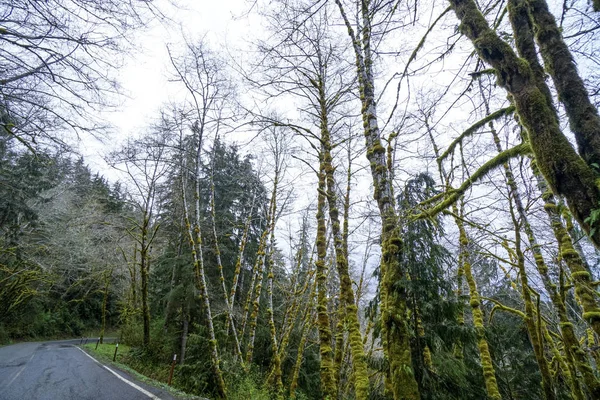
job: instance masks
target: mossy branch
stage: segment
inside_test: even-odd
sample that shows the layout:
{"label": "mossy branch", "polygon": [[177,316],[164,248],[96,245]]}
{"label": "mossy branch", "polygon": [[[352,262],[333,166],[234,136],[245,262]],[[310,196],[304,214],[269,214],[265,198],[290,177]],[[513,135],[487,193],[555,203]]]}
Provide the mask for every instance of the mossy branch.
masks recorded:
{"label": "mossy branch", "polygon": [[416,219],[430,218],[440,213],[453,204],[474,184],[495,168],[502,165],[511,159],[521,155],[529,154],[531,151],[530,147],[528,143],[521,143],[521,144],[503,151],[493,158],[485,163],[476,171],[458,188],[450,191],[446,193],[447,197],[442,201],[433,207],[418,214],[412,218]]}
{"label": "mossy branch", "polygon": [[493,68],[487,68],[489,69],[485,69],[468,74],[470,75],[472,79],[477,79],[484,75],[494,75],[496,74],[496,70]]}
{"label": "mossy branch", "polygon": [[493,302],[495,304],[491,312],[490,311],[489,320],[491,321],[494,315],[496,309],[511,313],[518,316],[524,320],[526,317],[525,313],[519,310],[504,305],[498,301],[494,299],[486,297],[481,297],[482,299]]}
{"label": "mossy branch", "polygon": [[514,112],[515,108],[512,104],[511,106],[498,110],[473,124],[451,143],[447,149],[437,160],[439,162],[443,161],[447,157],[452,153],[457,145],[461,143],[466,138],[474,134],[477,130],[490,122],[494,121],[506,115],[508,115]]}

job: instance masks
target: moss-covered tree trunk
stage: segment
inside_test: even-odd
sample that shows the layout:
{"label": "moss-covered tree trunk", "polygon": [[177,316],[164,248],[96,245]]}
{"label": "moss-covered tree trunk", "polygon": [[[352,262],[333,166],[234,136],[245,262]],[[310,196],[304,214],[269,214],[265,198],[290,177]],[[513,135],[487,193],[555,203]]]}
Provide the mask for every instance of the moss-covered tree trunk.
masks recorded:
{"label": "moss-covered tree trunk", "polygon": [[143,326],[143,346],[147,349],[150,344],[150,313],[148,295],[149,265],[149,243],[148,245],[149,228],[150,222],[146,210],[143,211],[143,222],[141,227],[140,240],[140,264],[142,308]]}
{"label": "moss-covered tree trunk", "polygon": [[[248,217],[245,224],[243,233],[240,242],[234,271],[234,275],[232,279],[232,283],[229,295],[229,303],[233,309],[235,301],[239,279],[241,272],[242,266],[242,262],[246,245],[247,244],[249,231],[252,220],[252,216],[254,207],[255,197],[253,197],[252,204],[249,213]],[[227,332],[229,329],[229,323],[227,326]]]}
{"label": "moss-covered tree trunk", "polygon": [[[537,181],[538,187],[542,193],[542,197],[545,202],[545,209],[550,219],[553,232],[558,242],[561,257],[569,269],[575,287],[576,297],[583,309],[583,319],[587,321],[595,332],[600,336],[600,305],[593,285],[591,273],[585,265],[581,257],[574,247],[571,238],[566,229],[561,218],[559,209],[555,199],[545,182],[538,172],[537,174]],[[534,165],[534,173],[537,173],[537,162]]]}
{"label": "moss-covered tree trunk", "polygon": [[105,271],[104,276],[103,302],[102,305],[102,317],[101,330],[99,340],[100,344],[104,343],[103,342],[106,326],[106,322],[107,304],[108,300],[110,283],[112,278],[113,269]]}
{"label": "moss-covered tree trunk", "polygon": [[[466,280],[469,293],[469,303],[471,308],[475,330],[477,336],[479,355],[483,371],[483,376],[487,394],[489,398],[494,400],[501,399],[491,355],[485,333],[485,327],[483,323],[483,313],[480,307],[480,296],[472,273],[468,250],[469,240],[462,217],[463,215],[463,205],[461,200],[460,208],[456,202],[452,203],[452,211],[455,223],[459,232],[459,249],[457,279],[457,294],[459,298],[462,296],[463,286],[463,280]],[[448,174],[444,170],[439,150],[436,144],[430,127],[426,118],[425,123],[437,160],[440,179],[444,182],[447,192],[452,190]],[[454,356],[460,359],[464,359],[463,346],[460,342],[454,347]],[[465,316],[462,309],[457,318],[457,322],[460,326],[464,326],[465,322]]]}
{"label": "moss-covered tree trunk", "polygon": [[256,254],[256,258],[251,271],[251,278],[247,293],[242,316],[241,326],[239,329],[239,333],[238,337],[243,341],[250,316],[251,315],[250,310],[254,296],[254,292],[259,273],[259,270],[262,275],[262,268],[264,260],[264,255],[268,237],[268,215],[267,217],[267,222],[259,239],[259,243]]}
{"label": "moss-covered tree trunk", "polygon": [[591,101],[583,80],[579,75],[575,61],[569,49],[562,36],[561,31],[545,0],[520,0],[528,5],[529,13],[532,21],[536,39],[547,71],[551,75],[558,94],[558,98],[564,106],[569,120],[569,124],[577,142],[579,153],[587,163],[600,165],[600,119],[597,108]]}
{"label": "moss-covered tree trunk", "polygon": [[[303,250],[302,248],[298,250],[296,270],[294,277],[295,282],[292,286],[292,291],[290,295],[292,298],[292,305],[286,308],[286,315],[282,324],[281,329],[283,332],[281,336],[279,350],[279,356],[281,360],[284,360],[293,330],[296,326],[296,322],[299,316],[302,306],[308,306],[302,302],[302,301],[310,287],[313,280],[314,273],[314,269],[311,269],[312,259],[309,262],[309,269],[307,272],[305,281],[302,287],[298,288],[298,283],[300,279],[301,266],[303,255]],[[303,321],[304,317],[300,319]],[[310,295],[312,296],[312,291]]]}
{"label": "moss-covered tree trunk", "polygon": [[199,291],[208,330],[211,365],[216,385],[216,392],[218,397],[223,399],[226,398],[226,388],[220,365],[220,361],[218,343],[216,338],[206,280],[202,246],[202,235],[200,223],[201,214],[200,203],[200,181],[199,177],[201,148],[200,139],[196,150],[195,171],[194,200],[194,221],[193,226],[190,217],[190,213],[187,201],[186,178],[182,175],[181,180],[182,198],[183,204],[184,220],[192,257],[196,286]]}
{"label": "moss-covered tree trunk", "polygon": [[129,267],[130,275],[130,302],[131,300],[130,306],[131,310],[135,312],[138,308],[137,287],[137,256],[138,250],[137,243],[135,243],[134,246],[133,256],[133,260]]}
{"label": "moss-covered tree trunk", "polygon": [[313,279],[313,281],[307,303],[305,306],[302,318],[302,326],[300,334],[300,339],[297,350],[297,354],[292,373],[289,391],[289,398],[293,400],[296,398],[296,391],[298,384],[298,380],[300,375],[300,371],[304,357],[304,350],[308,339],[309,333],[313,327],[313,322],[315,318],[314,313],[315,296],[317,293],[317,279]]}
{"label": "moss-covered tree trunk", "polygon": [[226,287],[221,256],[219,241],[216,225],[216,212],[214,175],[216,151],[218,141],[217,137],[213,146],[213,152],[211,161],[210,184],[210,202],[211,218],[212,232],[214,243],[214,250],[218,268],[224,303],[226,307],[226,323],[228,327],[231,326],[233,331],[231,331],[234,341],[234,347],[236,356],[238,360],[243,361],[240,343],[237,334],[233,317],[233,305],[230,301],[230,298]]}
{"label": "moss-covered tree trunk", "polygon": [[316,82],[319,95],[320,115],[320,130],[321,152],[320,158],[326,181],[326,197],[328,204],[328,209],[334,243],[335,257],[335,262],[340,282],[340,301],[344,311],[344,317],[348,331],[348,338],[352,356],[353,377],[356,399],[363,400],[368,397],[369,389],[369,379],[358,315],[358,310],[355,300],[354,292],[348,266],[346,243],[340,222],[334,174],[335,170],[332,159],[332,146],[328,123],[328,115],[327,100],[325,92],[325,74],[323,71]]}
{"label": "moss-covered tree trunk", "polygon": [[283,400],[284,394],[282,379],[281,359],[274,316],[273,291],[273,286],[275,267],[274,257],[275,255],[275,240],[274,225],[270,235],[270,250],[267,262],[267,302],[268,300],[267,310],[272,354],[271,359],[271,369],[269,377],[269,382],[271,386],[274,399]]}
{"label": "moss-covered tree trunk", "polygon": [[414,375],[407,323],[405,292],[396,285],[405,278],[399,263],[401,256],[402,241],[400,235],[399,222],[394,206],[393,188],[378,123],[372,64],[371,35],[371,0],[362,0],[358,11],[362,19],[362,30],[360,38],[355,32],[340,1],[335,0],[346,26],[354,51],[360,95],[362,106],[361,111],[367,152],[374,188],[374,197],[378,206],[382,224],[381,245],[382,254],[380,267],[381,275],[380,292],[381,298],[382,340],[383,350],[389,366],[386,376],[386,390],[392,394],[395,399],[419,399],[420,395]]}
{"label": "moss-covered tree trunk", "polygon": [[[583,350],[575,332],[573,324],[568,315],[565,301],[556,286],[551,280],[547,266],[530,224],[518,192],[512,172],[505,164],[507,176],[521,221],[533,252],[536,266],[545,288],[548,293],[559,318],[559,326],[565,346],[566,361],[570,369],[576,369],[581,373],[584,382],[590,392],[596,397],[600,398],[600,383],[594,374],[587,356]],[[535,46],[530,15],[534,10],[529,10],[526,0],[510,0],[508,4],[509,17],[515,36],[515,42],[519,55],[528,62],[533,74],[533,79],[537,86],[545,97],[556,120],[558,119],[553,103],[552,95],[545,79],[545,72],[539,61]],[[534,160],[532,160],[533,173],[545,204],[544,209],[549,218],[560,248],[560,243],[566,240],[572,245],[572,238],[565,234],[564,226],[554,197],[540,173]],[[579,378],[576,373],[571,373],[572,390],[576,398],[580,397],[580,387]],[[568,258],[564,261],[571,262],[570,270],[579,271],[581,263],[575,258]],[[500,140],[491,122],[490,124],[498,152],[502,150],[500,146]],[[592,289],[585,284],[579,291],[588,292]],[[587,304],[588,309],[597,308],[597,304]],[[576,252],[581,255],[581,249]],[[570,68],[575,66],[566,66]]]}
{"label": "moss-covered tree trunk", "polygon": [[[525,311],[524,321],[526,326],[529,338],[541,375],[541,384],[545,399],[550,400],[556,399],[556,395],[553,386],[553,382],[548,363],[545,357],[543,339],[540,334],[541,327],[537,325],[537,313],[532,299],[528,276],[525,266],[525,257],[522,250],[521,233],[521,227],[513,205],[514,201],[519,196],[512,191],[515,187],[514,178],[510,172],[510,178],[508,182],[510,193],[509,203],[510,213],[513,222],[515,234],[515,249],[516,259],[521,286],[521,295],[524,301]],[[504,170],[511,172],[507,165]]]}
{"label": "moss-covered tree trunk", "polygon": [[326,178],[324,158],[324,153],[322,149],[319,155],[319,163],[317,197],[317,232],[316,241],[317,259],[315,263],[316,269],[317,293],[317,324],[319,336],[320,370],[321,391],[324,399],[332,399],[336,398],[336,383],[333,359],[332,336],[328,307],[328,298],[327,294],[328,286],[328,269],[326,265],[327,241],[327,235],[325,211],[326,207]]}
{"label": "moss-covered tree trunk", "polygon": [[[530,223],[518,191],[517,185],[511,168],[506,164],[505,171],[510,192],[514,202],[516,210],[533,253],[536,267],[545,289],[548,293],[559,320],[559,327],[565,344],[566,362],[570,369],[577,369],[582,375],[589,390],[597,396],[600,396],[598,379],[594,376],[588,360],[576,336],[573,325],[568,316],[566,305],[556,286],[550,277],[548,268]],[[545,210],[549,215],[552,223],[555,223],[551,208],[555,207],[552,193],[547,191],[543,196],[546,201]],[[576,381],[571,383],[573,393],[577,398],[579,391],[578,377],[575,373],[572,378]],[[499,138],[495,130],[491,127],[494,138],[498,151],[501,151]],[[550,375],[549,371],[542,373],[542,378],[548,380]],[[537,174],[540,184],[544,183],[543,178]],[[546,364],[543,368],[540,364],[540,368],[548,369]],[[537,358],[541,356],[536,353]]]}
{"label": "moss-covered tree trunk", "polygon": [[600,229],[592,229],[591,222],[595,227],[597,223],[589,220],[592,210],[598,209],[600,201],[600,193],[597,181],[598,175],[576,152],[560,129],[545,95],[537,86],[534,75],[529,63],[517,56],[509,44],[503,41],[490,27],[473,0],[449,0],[452,7],[461,23],[459,28],[473,43],[480,57],[494,68],[498,79],[498,84],[509,92],[513,100],[521,122],[527,130],[529,143],[534,154],[540,170],[554,193],[565,197],[575,217],[587,233],[594,233],[591,237],[596,247],[600,246]]}
{"label": "moss-covered tree trunk", "polygon": [[260,239],[255,266],[255,278],[256,282],[253,293],[251,286],[249,294],[252,296],[251,306],[252,304],[252,312],[248,318],[248,322],[250,331],[246,348],[246,362],[248,367],[252,361],[254,346],[261,296],[262,290],[263,274],[266,261],[267,243],[269,235],[275,228],[277,204],[276,202],[278,190],[280,168],[276,166],[267,219],[267,225]]}
{"label": "moss-covered tree trunk", "polygon": [[[573,361],[569,351],[566,346],[566,342],[562,343],[565,345],[564,351],[565,357],[558,349],[555,341],[549,331],[545,323],[542,323],[542,330],[545,340],[549,347],[555,363],[557,363],[560,370],[571,389],[571,395],[574,400],[585,400],[586,396],[583,391],[582,385],[579,378],[577,376],[577,372],[574,361]],[[554,375],[556,376],[557,371],[554,371]]]}
{"label": "moss-covered tree trunk", "polygon": [[497,400],[502,398],[499,391],[491,355],[485,333],[485,329],[483,315],[481,308],[481,301],[476,282],[473,276],[468,252],[469,239],[459,212],[457,204],[453,206],[453,212],[455,216],[455,222],[459,230],[460,258],[462,262],[462,268],[469,290],[469,302],[472,312],[473,322],[477,336],[478,348],[483,372],[487,395],[490,399]]}

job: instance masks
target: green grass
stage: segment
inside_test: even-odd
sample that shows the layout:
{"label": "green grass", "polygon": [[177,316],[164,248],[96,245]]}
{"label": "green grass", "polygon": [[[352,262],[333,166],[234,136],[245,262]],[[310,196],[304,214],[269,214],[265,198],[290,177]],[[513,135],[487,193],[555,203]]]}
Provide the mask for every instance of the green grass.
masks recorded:
{"label": "green grass", "polygon": [[[100,359],[104,361],[108,361],[112,362],[115,351],[116,345],[112,343],[99,344],[97,350],[95,341],[82,346],[95,356]],[[130,350],[130,346],[123,344],[119,344],[117,355],[116,359],[117,363],[123,362]]]}

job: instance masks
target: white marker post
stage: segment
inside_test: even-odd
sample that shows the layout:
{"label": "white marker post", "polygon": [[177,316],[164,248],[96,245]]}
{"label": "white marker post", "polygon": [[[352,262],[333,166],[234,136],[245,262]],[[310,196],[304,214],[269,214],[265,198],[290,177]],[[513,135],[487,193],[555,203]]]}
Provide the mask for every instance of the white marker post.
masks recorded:
{"label": "white marker post", "polygon": [[119,344],[117,343],[116,342],[115,353],[114,351],[113,362],[117,361],[116,360],[116,357],[118,349]]}
{"label": "white marker post", "polygon": [[171,384],[173,375],[175,366],[176,364],[177,354],[174,354],[172,362],[169,376],[168,383],[169,387]]}

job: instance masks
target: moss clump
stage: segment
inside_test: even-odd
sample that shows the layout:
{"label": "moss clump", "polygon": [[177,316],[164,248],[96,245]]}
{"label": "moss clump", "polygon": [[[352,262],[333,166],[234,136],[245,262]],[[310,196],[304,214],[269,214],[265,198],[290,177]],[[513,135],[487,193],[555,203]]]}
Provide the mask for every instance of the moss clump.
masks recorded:
{"label": "moss clump", "polygon": [[592,321],[600,321],[600,310],[598,311],[592,311],[584,312],[582,315],[584,319]]}

